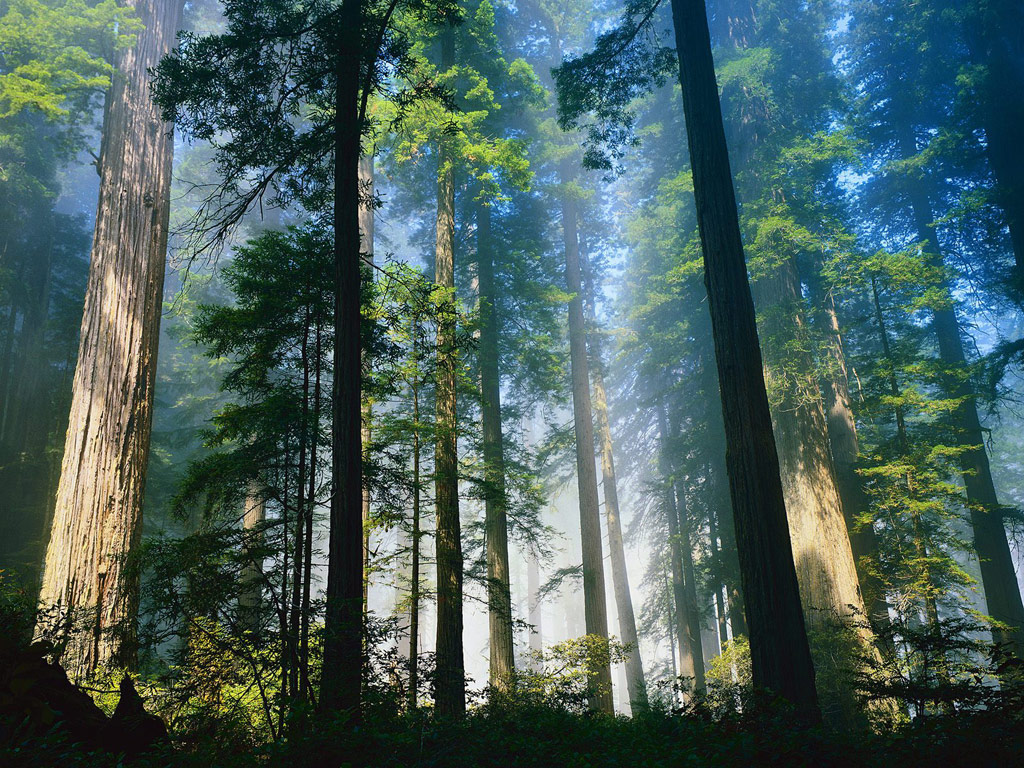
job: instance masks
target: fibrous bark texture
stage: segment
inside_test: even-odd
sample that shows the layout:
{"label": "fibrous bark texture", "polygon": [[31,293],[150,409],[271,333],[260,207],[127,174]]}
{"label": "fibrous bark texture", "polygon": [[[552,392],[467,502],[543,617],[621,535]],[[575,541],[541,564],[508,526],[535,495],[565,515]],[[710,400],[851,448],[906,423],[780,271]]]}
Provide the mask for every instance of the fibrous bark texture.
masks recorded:
{"label": "fibrous bark texture", "polygon": [[[466,710],[463,649],[463,622],[462,605],[463,561],[459,512],[456,397],[458,361],[454,288],[454,153],[448,142],[442,139],[439,149],[439,165],[435,259],[435,282],[441,293],[437,330],[435,482],[437,588],[436,663],[435,705],[440,715],[459,715]],[[455,65],[455,38],[453,25],[446,24],[442,37],[441,69],[446,71]]]}
{"label": "fibrous bark texture", "polygon": [[864,607],[842,504],[833,467],[822,400],[811,356],[787,350],[785,340],[806,333],[799,281],[792,261],[787,261],[758,283],[756,289],[764,311],[766,374],[768,384],[778,398],[773,417],[793,550],[806,620],[809,624],[824,625],[838,618],[847,619],[852,611],[864,616]]}
{"label": "fibrous bark texture", "polygon": [[835,473],[836,486],[839,493],[847,523],[851,547],[867,614],[872,626],[878,629],[887,629],[890,623],[888,603],[880,580],[861,564],[877,558],[878,544],[874,529],[870,523],[861,523],[857,520],[868,511],[868,500],[862,479],[858,474],[859,442],[851,403],[847,363],[841,335],[837,310],[833,296],[819,286],[817,304],[828,333],[828,368],[822,384],[828,436]]}
{"label": "fibrous bark texture", "polygon": [[671,0],[697,212],[719,376],[727,447],[727,462],[750,641],[754,685],[774,690],[792,703],[803,718],[813,721],[819,717],[812,665],[800,602],[779,468],[764,380],[752,298],[750,293],[715,74],[704,0]]}
{"label": "fibrous bark texture", "polygon": [[158,108],[150,101],[150,71],[173,46],[181,12],[181,0],[138,0],[132,4],[145,27],[134,47],[119,52],[105,110],[100,158],[100,193],[69,422],[50,542],[47,549],[40,598],[44,622],[59,614],[74,620],[62,661],[72,678],[79,678],[107,665],[133,666],[135,658],[135,623],[138,599],[138,575],[127,560],[138,544],[151,429],[158,340],[167,245],[172,153],[171,125],[163,122]]}
{"label": "fibrous bark texture", "polygon": [[853,679],[841,662],[837,668],[834,646],[844,634],[859,647],[859,652],[870,652],[875,638],[863,619],[866,614],[845,515],[836,480],[828,438],[824,408],[813,361],[797,344],[795,353],[786,341],[803,336],[807,331],[798,277],[792,260],[787,260],[755,285],[764,313],[766,380],[778,399],[772,413],[792,546],[806,625],[817,630],[822,641],[815,646],[815,662],[819,678],[818,693],[826,719],[833,725],[852,724],[859,719],[861,710],[853,689]]}
{"label": "fibrous bark texture", "polygon": [[345,710],[359,718],[363,664],[363,582],[361,400],[361,297],[358,164],[361,152],[361,130],[358,107],[361,46],[360,33],[363,11],[361,0],[343,0],[339,14],[335,60],[334,179],[334,323],[335,345],[332,427],[332,485],[323,659],[320,706],[325,711]]}

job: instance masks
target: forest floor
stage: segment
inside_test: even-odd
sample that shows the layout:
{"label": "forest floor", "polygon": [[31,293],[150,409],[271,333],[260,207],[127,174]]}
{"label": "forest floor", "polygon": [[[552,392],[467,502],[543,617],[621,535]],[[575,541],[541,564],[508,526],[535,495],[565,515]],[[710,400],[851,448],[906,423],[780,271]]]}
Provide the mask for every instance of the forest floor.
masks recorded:
{"label": "forest floor", "polygon": [[[908,766],[987,766],[1006,768],[1024,765],[1024,721],[1019,713],[985,712],[919,719],[883,734],[797,727],[784,711],[713,719],[700,715],[656,711],[639,718],[593,716],[545,707],[483,708],[458,721],[434,719],[427,711],[356,727],[344,722],[310,722],[307,728],[272,744],[253,743],[239,724],[210,721],[190,733],[176,734],[158,750],[128,763],[143,768],[233,768],[264,766],[276,768],[336,768],[420,766],[451,768],[510,768],[524,766],[579,768],[646,766],[652,768],[746,766],[870,766],[904,768]],[[55,732],[19,743],[0,744],[0,764],[6,768],[58,766],[93,768],[123,765],[115,755],[84,752]]]}

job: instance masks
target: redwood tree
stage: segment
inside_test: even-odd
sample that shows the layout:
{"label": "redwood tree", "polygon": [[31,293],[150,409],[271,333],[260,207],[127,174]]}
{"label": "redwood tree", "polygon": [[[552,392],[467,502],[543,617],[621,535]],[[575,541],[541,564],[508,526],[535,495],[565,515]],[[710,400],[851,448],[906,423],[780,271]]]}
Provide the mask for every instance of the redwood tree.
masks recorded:
{"label": "redwood tree", "polygon": [[182,0],[136,0],[130,4],[145,27],[134,47],[119,52],[106,102],[99,160],[100,192],[70,414],[50,540],[46,555],[40,598],[43,622],[60,616],[73,622],[61,659],[72,677],[84,677],[105,666],[135,666],[135,626],[138,604],[138,571],[129,560],[139,542],[146,468],[148,462],[168,231],[173,144],[170,127],[151,98],[151,70],[173,46],[182,11]]}

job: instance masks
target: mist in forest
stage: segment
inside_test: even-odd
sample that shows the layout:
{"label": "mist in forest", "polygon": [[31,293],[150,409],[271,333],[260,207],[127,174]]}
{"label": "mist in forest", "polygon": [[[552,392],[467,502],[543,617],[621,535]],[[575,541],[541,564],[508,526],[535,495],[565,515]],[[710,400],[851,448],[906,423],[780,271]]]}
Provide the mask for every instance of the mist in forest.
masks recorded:
{"label": "mist in forest", "polygon": [[0,619],[0,765],[423,765],[752,765],[1015,764],[1024,734],[1024,6],[1013,0],[300,0],[0,0]]}

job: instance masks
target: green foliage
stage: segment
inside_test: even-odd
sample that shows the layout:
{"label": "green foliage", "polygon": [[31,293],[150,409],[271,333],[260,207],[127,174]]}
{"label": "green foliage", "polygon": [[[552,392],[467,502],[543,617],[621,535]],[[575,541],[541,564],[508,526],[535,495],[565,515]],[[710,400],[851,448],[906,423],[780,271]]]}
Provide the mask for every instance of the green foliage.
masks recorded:
{"label": "green foliage", "polygon": [[4,51],[0,71],[0,122],[27,110],[36,110],[49,120],[71,126],[89,124],[96,99],[108,86],[112,69],[109,59],[113,52],[134,44],[134,35],[142,28],[130,9],[122,7],[112,0],[90,3],[79,0],[14,0],[6,4],[0,17],[0,50]]}
{"label": "green foliage", "polygon": [[517,671],[507,693],[491,694],[503,705],[562,709],[569,712],[584,713],[588,710],[588,698],[600,693],[597,681],[601,669],[624,661],[630,651],[624,644],[593,635],[586,636],[557,643],[531,655],[526,668]]}

